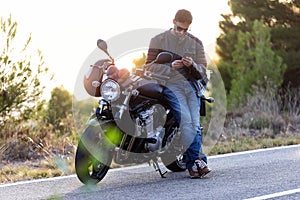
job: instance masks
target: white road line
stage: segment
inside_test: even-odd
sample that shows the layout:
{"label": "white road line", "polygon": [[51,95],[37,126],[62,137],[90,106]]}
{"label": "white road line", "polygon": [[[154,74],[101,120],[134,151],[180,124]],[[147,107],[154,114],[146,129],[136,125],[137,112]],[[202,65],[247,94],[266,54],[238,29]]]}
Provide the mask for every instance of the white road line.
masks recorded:
{"label": "white road line", "polygon": [[64,179],[76,177],[76,175],[69,175],[65,176],[55,177],[48,178],[44,178],[32,180],[19,181],[14,183],[11,183],[0,185],[0,188],[8,187],[13,186],[26,184],[35,183],[43,182],[47,181],[51,181]]}
{"label": "white road line", "polygon": [[244,199],[247,200],[263,200],[273,198],[284,196],[292,194],[298,193],[300,192],[300,188],[297,189],[289,190],[281,192],[271,194],[262,196],[254,197],[255,198]]}
{"label": "white road line", "polygon": [[249,154],[263,152],[278,150],[285,149],[295,148],[299,148],[300,146],[300,145],[288,145],[290,146],[285,146],[275,147],[263,149],[259,149],[246,151],[238,152],[223,154],[213,156],[209,156],[208,159],[215,159],[219,158],[235,156]]}

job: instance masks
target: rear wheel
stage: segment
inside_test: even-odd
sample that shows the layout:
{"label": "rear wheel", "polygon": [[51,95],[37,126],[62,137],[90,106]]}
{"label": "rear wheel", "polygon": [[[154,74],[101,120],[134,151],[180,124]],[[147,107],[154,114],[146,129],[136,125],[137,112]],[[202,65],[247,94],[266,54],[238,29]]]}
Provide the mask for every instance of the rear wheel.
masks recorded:
{"label": "rear wheel", "polygon": [[164,153],[160,156],[163,163],[166,167],[168,169],[174,172],[181,172],[186,170],[185,156],[183,155],[184,149],[183,145],[181,144],[180,137],[177,133],[174,137],[175,137]]}
{"label": "rear wheel", "polygon": [[96,184],[104,178],[108,171],[112,160],[112,153],[111,149],[105,144],[104,139],[101,140],[99,136],[99,128],[95,127],[88,127],[83,134],[79,142],[75,157],[75,168],[77,176],[82,183],[87,184]]}
{"label": "rear wheel", "polygon": [[168,169],[174,172],[182,172],[186,170],[186,165],[184,161],[184,157],[183,154],[175,155],[169,155],[166,153],[161,156],[161,159],[164,164],[166,167]]}

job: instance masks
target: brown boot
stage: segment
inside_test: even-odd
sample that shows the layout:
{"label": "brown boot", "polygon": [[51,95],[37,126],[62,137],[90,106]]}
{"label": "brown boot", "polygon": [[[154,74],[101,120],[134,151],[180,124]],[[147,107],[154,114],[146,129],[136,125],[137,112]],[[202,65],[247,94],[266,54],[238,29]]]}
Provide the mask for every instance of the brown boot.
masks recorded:
{"label": "brown boot", "polygon": [[195,160],[194,164],[192,168],[188,169],[190,176],[190,178],[194,179],[195,178],[202,178],[212,170],[210,169],[209,169],[206,163],[202,160]]}
{"label": "brown boot", "polygon": [[195,170],[196,169],[192,169],[195,167],[188,169],[189,173],[191,179],[201,178],[201,176],[199,174],[197,169]]}
{"label": "brown boot", "polygon": [[193,169],[195,165],[196,166],[198,173],[200,177],[201,178],[202,178],[210,172],[211,172],[211,170],[203,160],[202,159],[200,160],[195,160],[195,162],[193,167]]}

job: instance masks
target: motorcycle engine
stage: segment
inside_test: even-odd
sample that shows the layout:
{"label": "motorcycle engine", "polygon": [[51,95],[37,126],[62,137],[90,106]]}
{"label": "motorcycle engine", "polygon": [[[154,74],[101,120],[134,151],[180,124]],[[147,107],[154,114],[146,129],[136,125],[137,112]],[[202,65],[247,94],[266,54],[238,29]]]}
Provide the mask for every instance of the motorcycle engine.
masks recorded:
{"label": "motorcycle engine", "polygon": [[156,151],[160,149],[162,145],[162,141],[165,133],[165,129],[160,125],[156,127],[155,128],[154,121],[156,111],[155,110],[155,106],[154,106],[140,113],[138,118],[137,129],[138,135],[148,138],[146,140],[145,149],[148,151],[152,152]]}
{"label": "motorcycle engine", "polygon": [[147,151],[153,152],[161,149],[162,143],[163,138],[165,133],[165,129],[162,127],[158,127],[154,133],[152,134],[147,138],[148,142],[146,143],[146,147],[145,147]]}

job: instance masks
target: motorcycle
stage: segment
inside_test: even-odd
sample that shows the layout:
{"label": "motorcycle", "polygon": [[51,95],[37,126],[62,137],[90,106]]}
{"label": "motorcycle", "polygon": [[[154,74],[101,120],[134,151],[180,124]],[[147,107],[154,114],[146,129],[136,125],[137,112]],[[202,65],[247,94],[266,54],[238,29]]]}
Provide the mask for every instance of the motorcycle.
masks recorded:
{"label": "motorcycle", "polygon": [[[107,43],[100,39],[97,42],[98,48],[108,55],[108,59],[101,59],[91,66],[89,71],[84,77],[84,87],[89,94],[95,97],[99,97],[98,106],[95,112],[89,119],[87,123],[87,127],[80,138],[77,148],[75,158],[75,168],[77,176],[82,183],[87,184],[96,184],[104,178],[110,168],[112,162],[122,165],[127,164],[136,164],[147,163],[152,164],[155,169],[163,179],[167,171],[163,172],[158,162],[160,160],[168,170],[175,172],[181,172],[186,170],[184,159],[184,148],[181,143],[179,126],[163,98],[162,92],[165,82],[170,78],[165,76],[151,73],[144,70],[151,65],[169,63],[172,59],[172,54],[167,52],[161,52],[154,61],[144,66],[144,68],[136,71],[132,74],[127,70],[123,69],[119,69],[115,66],[114,59],[108,52]],[[205,101],[212,102],[213,98],[206,98],[203,96],[200,100]]]}

